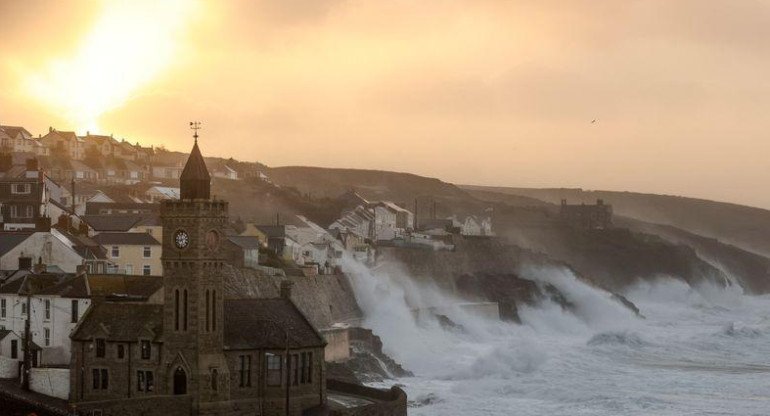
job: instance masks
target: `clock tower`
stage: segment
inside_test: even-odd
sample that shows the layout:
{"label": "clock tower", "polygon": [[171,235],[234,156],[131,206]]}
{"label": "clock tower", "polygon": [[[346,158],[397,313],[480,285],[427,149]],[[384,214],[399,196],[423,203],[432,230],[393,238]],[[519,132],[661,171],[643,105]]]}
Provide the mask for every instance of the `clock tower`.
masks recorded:
{"label": "clock tower", "polygon": [[210,198],[210,176],[197,143],[197,129],[194,146],[180,177],[180,200],[162,200],[161,217],[163,229],[163,250],[162,254],[164,298],[163,336],[165,353],[163,358],[167,369],[166,380],[170,393],[191,395],[195,407],[201,410],[214,403],[229,399],[228,369],[223,352],[223,312],[224,298],[223,275],[224,257],[221,245],[223,231],[228,224],[228,202]]}

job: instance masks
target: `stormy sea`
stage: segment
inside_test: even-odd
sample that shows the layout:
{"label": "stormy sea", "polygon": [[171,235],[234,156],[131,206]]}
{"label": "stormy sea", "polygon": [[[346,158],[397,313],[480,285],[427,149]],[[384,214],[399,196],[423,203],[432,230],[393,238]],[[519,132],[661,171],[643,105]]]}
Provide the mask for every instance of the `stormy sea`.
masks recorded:
{"label": "stormy sea", "polygon": [[383,338],[385,352],[416,375],[395,380],[409,395],[411,415],[770,415],[770,296],[745,296],[739,287],[689,286],[683,282],[663,277],[630,288],[623,294],[639,308],[641,317],[609,296],[577,280],[567,271],[556,269],[538,271],[541,280],[557,287],[574,307],[570,311],[548,300],[534,306],[520,308],[521,324],[507,323],[469,313],[461,308],[449,308],[446,313],[454,324],[449,326],[424,313],[416,320],[412,311],[415,306],[451,305],[459,302],[433,288],[419,286],[407,276],[373,272],[359,265],[350,275],[359,302],[365,313],[365,324]]}

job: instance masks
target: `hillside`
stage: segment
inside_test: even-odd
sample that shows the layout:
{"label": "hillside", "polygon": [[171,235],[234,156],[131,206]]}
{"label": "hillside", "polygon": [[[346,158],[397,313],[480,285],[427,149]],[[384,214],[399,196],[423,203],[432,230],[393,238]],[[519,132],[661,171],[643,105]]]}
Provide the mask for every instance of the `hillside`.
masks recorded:
{"label": "hillside", "polygon": [[[626,192],[596,191],[587,191],[580,189],[542,189],[470,186],[460,186],[465,190],[478,197],[492,193],[503,194],[536,199],[558,205],[561,199],[566,199],[571,203],[594,203],[598,199],[602,199],[613,206],[615,214],[637,219],[652,223],[670,225],[703,236],[717,239],[755,253],[770,257],[770,211],[741,205],[684,197]],[[515,200],[505,200],[506,203],[515,204]]]}

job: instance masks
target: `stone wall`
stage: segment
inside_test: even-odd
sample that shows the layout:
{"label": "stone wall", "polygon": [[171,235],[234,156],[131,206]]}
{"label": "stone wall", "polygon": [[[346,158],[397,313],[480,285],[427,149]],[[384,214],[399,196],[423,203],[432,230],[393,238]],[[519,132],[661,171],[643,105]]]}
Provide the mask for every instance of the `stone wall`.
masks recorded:
{"label": "stone wall", "polygon": [[125,416],[148,415],[179,416],[187,416],[191,414],[192,406],[191,398],[188,396],[152,396],[154,397],[135,398],[120,400],[115,400],[77,403],[73,406],[78,413],[83,414],[96,410],[101,410],[104,416]]}
{"label": "stone wall", "polygon": [[407,395],[403,390],[395,386],[388,390],[381,390],[368,387],[335,380],[327,380],[327,387],[329,392],[336,392],[370,399],[376,402],[368,405],[348,409],[332,410],[330,414],[334,416],[407,416]]}
{"label": "stone wall", "polygon": [[32,368],[30,372],[30,389],[35,392],[48,396],[50,396],[65,400],[69,399],[70,385],[70,369],[66,368]]}

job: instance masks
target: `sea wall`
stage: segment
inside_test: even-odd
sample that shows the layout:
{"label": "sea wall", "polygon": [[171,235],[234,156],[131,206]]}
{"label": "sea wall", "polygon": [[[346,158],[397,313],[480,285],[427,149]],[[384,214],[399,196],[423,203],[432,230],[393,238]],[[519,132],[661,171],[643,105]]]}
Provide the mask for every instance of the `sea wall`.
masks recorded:
{"label": "sea wall", "polygon": [[338,392],[372,400],[374,403],[367,405],[348,409],[332,410],[330,414],[333,416],[407,416],[407,394],[400,388],[395,386],[388,390],[381,390],[368,387],[335,380],[327,380],[327,388],[329,392]]}

